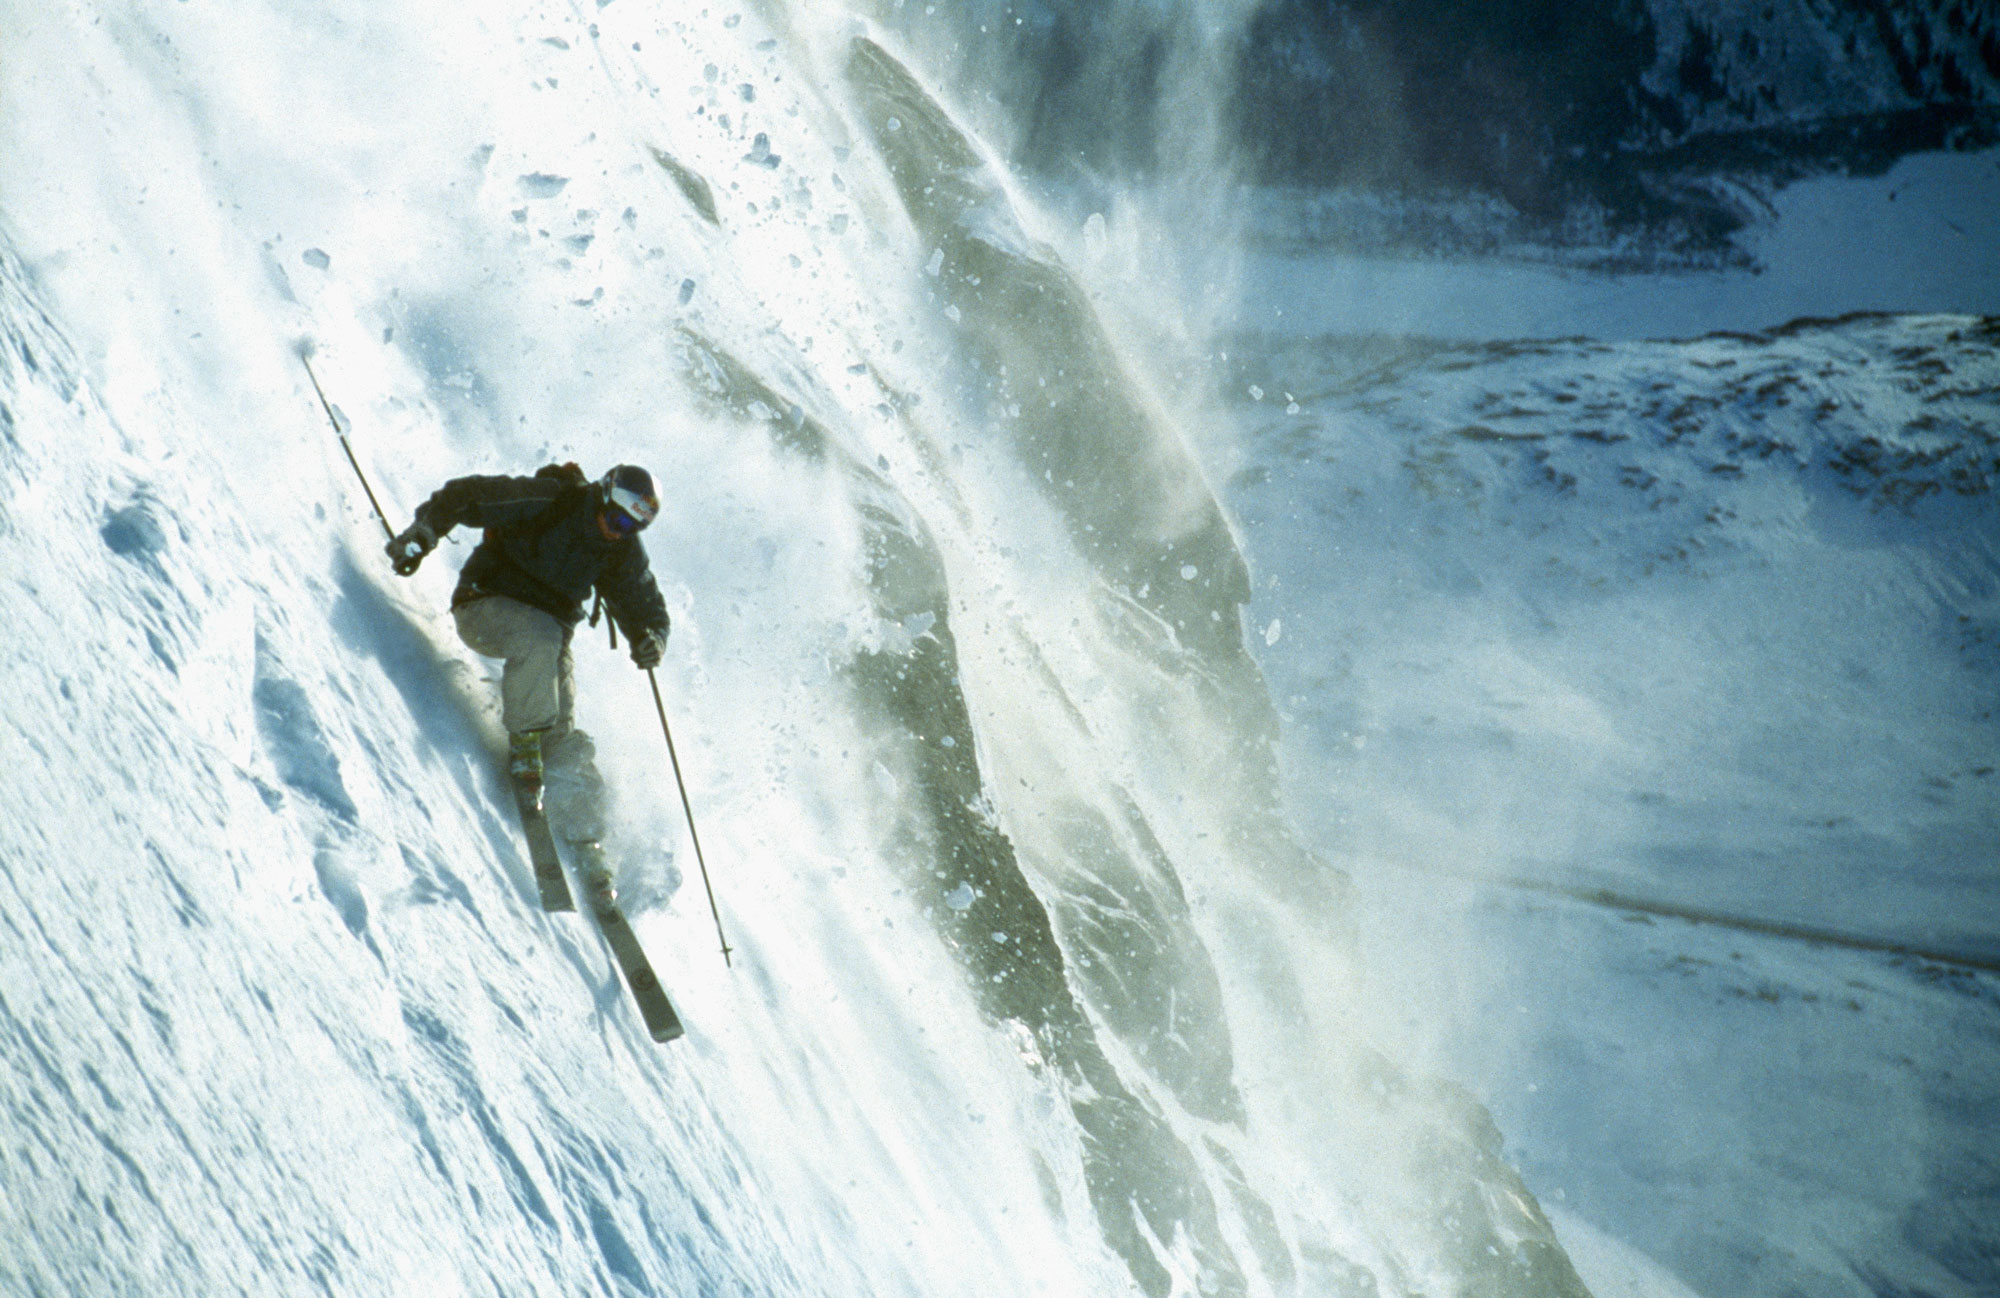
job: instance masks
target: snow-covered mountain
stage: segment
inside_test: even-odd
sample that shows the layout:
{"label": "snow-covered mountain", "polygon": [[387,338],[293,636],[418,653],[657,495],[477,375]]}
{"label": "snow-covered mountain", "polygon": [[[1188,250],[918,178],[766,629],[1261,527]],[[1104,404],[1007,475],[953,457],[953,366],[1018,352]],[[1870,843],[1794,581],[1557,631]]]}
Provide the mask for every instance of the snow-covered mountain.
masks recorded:
{"label": "snow-covered mountain", "polygon": [[1237,406],[1249,432],[1228,494],[1260,572],[1250,618],[1285,721],[1287,782],[1308,834],[1361,880],[1365,966],[1416,1042],[1487,1098],[1538,1187],[1666,1263],[1703,1293],[1986,1293],[1998,1282],[1991,1196],[2000,1038],[1995,679],[2000,679],[2000,337],[1994,317],[1857,317],[1673,342],[1436,343],[1405,339],[1235,340]]}
{"label": "snow-covered mountain", "polygon": [[[1470,1095],[1405,1067],[1351,1029],[1344,875],[1295,844],[1275,784],[1275,715],[1240,629],[1249,578],[1227,520],[1164,402],[974,136],[865,28],[800,13],[327,10],[242,5],[12,12],[5,99],[5,581],[12,624],[5,794],[6,1286],[43,1292],[1263,1293],[1282,1289],[1582,1293],[1573,1266]],[[589,931],[538,910],[496,768],[490,673],[447,633],[450,554],[398,583],[301,363],[301,341],[390,512],[456,473],[638,458],[658,469],[671,505],[649,536],[677,627],[666,682],[739,967],[723,968],[686,870],[655,720],[631,668],[583,642],[581,711],[620,805],[608,846],[690,1033],[668,1052],[648,1043]]]}
{"label": "snow-covered mountain", "polygon": [[[1991,317],[1859,317],[1685,342],[1298,345],[1252,353],[1240,375],[1256,431],[1234,494],[1266,567],[1288,575],[1326,564],[1326,575],[1298,593],[1260,592],[1255,606],[1317,647],[1308,669],[1279,688],[1319,748],[1307,779],[1357,851],[1499,869],[1541,867],[1569,878],[1694,906],[1726,898],[1752,911],[2000,961],[2000,929],[1962,898],[1989,870],[2000,823],[1993,757],[1993,674],[2000,665],[2000,432],[1993,419],[2000,364]],[[1445,674],[1429,691],[1392,686],[1423,662]],[[1464,621],[1492,659],[1484,667],[1459,657]]]}
{"label": "snow-covered mountain", "polygon": [[[272,5],[9,6],[0,69],[0,598],[9,618],[0,797],[0,1293],[1494,1295],[1973,1292],[1990,1283],[1991,930],[1994,332],[1983,319],[1878,317],[1682,343],[1455,344],[1261,332],[1185,276],[1231,266],[1239,226],[1161,228],[1123,206],[1078,225],[1050,214],[1010,166],[1011,122],[901,14],[817,6]],[[736,964],[723,965],[645,680],[581,631],[579,718],[610,781],[619,885],[689,1032],[666,1049],[648,1041],[602,945],[578,916],[542,914],[501,779],[492,667],[459,646],[444,609],[461,545],[402,582],[300,361],[301,343],[393,522],[451,475],[646,462],[668,498],[647,540],[675,625],[660,678]],[[1607,890],[1658,904],[1651,926],[1589,902]],[[1796,935],[1815,926],[1868,940],[1824,959]],[[1668,918],[1695,902],[1778,934]]]}

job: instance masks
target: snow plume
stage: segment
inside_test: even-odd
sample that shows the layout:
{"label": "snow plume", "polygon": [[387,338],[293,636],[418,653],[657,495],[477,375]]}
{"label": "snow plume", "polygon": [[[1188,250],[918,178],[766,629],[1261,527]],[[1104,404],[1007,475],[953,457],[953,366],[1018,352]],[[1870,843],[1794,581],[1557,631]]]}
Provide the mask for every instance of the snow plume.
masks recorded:
{"label": "snow plume", "polygon": [[[26,1292],[983,1294],[1580,1293],[1583,1287],[1478,1104],[1370,1049],[1343,942],[1345,879],[1294,842],[1278,802],[1272,711],[1241,626],[1250,583],[1235,537],[1155,388],[980,145],[881,39],[805,8],[665,15],[638,6],[288,9],[242,4],[15,9],[4,73],[0,386],[9,654],[4,833],[5,1283]],[[458,550],[400,584],[298,361],[300,337],[394,522],[455,473],[524,471],[551,458],[652,464],[668,504],[647,538],[676,626],[663,676],[739,968],[714,953],[649,702],[629,667],[579,634],[581,712],[619,799],[608,846],[690,1035],[665,1052],[647,1042],[597,941],[572,917],[541,915],[499,782],[490,670],[459,648],[442,611]]]}

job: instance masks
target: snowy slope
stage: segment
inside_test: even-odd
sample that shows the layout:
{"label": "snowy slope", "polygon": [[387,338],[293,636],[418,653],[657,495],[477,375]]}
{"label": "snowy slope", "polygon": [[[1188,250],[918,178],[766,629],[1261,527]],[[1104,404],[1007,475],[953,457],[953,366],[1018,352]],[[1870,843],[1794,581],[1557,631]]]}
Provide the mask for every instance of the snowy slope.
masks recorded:
{"label": "snowy slope", "polygon": [[[1122,345],[980,142],[867,29],[810,8],[658,15],[637,7],[271,7],[9,7],[0,77],[0,400],[5,402],[0,581],[11,626],[1,811],[4,1286],[16,1293],[1581,1293],[1583,1286],[1483,1107],[1390,1053],[1356,987],[1345,877],[1295,841],[1278,797],[1275,713],[1240,629],[1250,579],[1232,531],[1150,369]],[[297,361],[302,338],[392,514],[456,473],[635,457],[660,470],[671,504],[648,538],[677,627],[663,677],[739,967],[723,969],[687,861],[648,698],[627,664],[580,639],[581,711],[618,798],[609,846],[689,1037],[665,1052],[645,1040],[605,955],[574,917],[540,915],[498,784],[489,668],[457,647],[442,611],[458,547],[398,583]]]}
{"label": "snowy slope", "polygon": [[[893,1130],[851,1129],[838,1173],[746,1150],[822,1145],[854,1115],[799,1107],[799,1094],[844,1095],[843,1070],[784,1031],[787,1016],[841,1015],[840,1000],[883,994],[859,955],[840,971],[840,994],[744,1015],[766,998],[715,976],[700,934],[646,927],[696,1023],[688,1048],[663,1055],[637,1029],[609,961],[570,919],[540,916],[488,759],[489,746],[437,617],[398,602],[317,519],[341,517],[295,491],[243,499],[199,431],[158,420],[129,435],[89,392],[74,356],[19,289],[21,261],[7,256],[7,590],[17,636],[8,661],[6,830],[7,1259],[0,1273],[9,1292],[281,1293],[286,1292],[939,1292],[918,1242],[950,1240],[950,1257],[977,1255],[981,1235],[918,1225],[955,1195],[895,1152]],[[924,1091],[980,1092],[955,1069],[995,1051],[930,1056],[905,1008],[874,1030],[907,1035],[922,1064],[870,1080],[882,1103],[922,1111]],[[979,1139],[1008,1125],[921,1132],[923,1157],[984,1166],[990,1196],[1019,1159]],[[999,1252],[1055,1249],[1025,1228]],[[711,1062],[734,1052],[755,1062],[719,1077]],[[738,937],[752,951],[773,938],[763,928]]]}
{"label": "snowy slope", "polygon": [[[1243,491],[1245,521],[1275,571],[1316,581],[1259,600],[1314,645],[1313,678],[1281,686],[1292,709],[1344,709],[1311,717],[1304,731],[1334,740],[1322,760],[1357,841],[1391,855],[1533,860],[1688,903],[1718,897],[1821,926],[1870,928],[1990,957],[2000,956],[2000,928],[1962,903],[1968,883],[1987,878],[2000,821],[1991,694],[2000,626],[2000,434],[1992,419],[2000,371],[1990,319],[1867,317],[1681,343],[1359,344],[1258,357],[1264,417]],[[1414,670],[1435,678],[1417,695],[1395,684]],[[1832,891],[1799,858],[1843,876]],[[1537,815],[1518,799],[1532,784]]]}
{"label": "snowy slope", "polygon": [[[9,617],[0,792],[0,1292],[619,1294],[1977,1294],[1991,1289],[1995,1053],[1993,884],[1994,344],[1990,320],[1880,317],[1668,344],[1202,336],[1227,294],[1179,295],[1185,265],[1228,279],[1233,247],[1114,210],[1077,232],[1051,222],[890,38],[821,5],[657,11],[638,6],[196,4],[7,7],[0,61],[0,601]],[[690,1027],[668,1050],[647,1042],[607,956],[577,917],[541,915],[498,779],[491,667],[460,648],[442,611],[464,538],[401,583],[298,363],[302,339],[394,518],[452,474],[637,458],[661,474],[670,505],[647,539],[676,625],[661,678],[738,967],[722,967],[643,680],[589,633],[578,639],[582,713],[616,797],[610,842],[639,929]],[[1826,948],[1579,902],[1593,887],[1842,932],[1938,957]]]}
{"label": "snowy slope", "polygon": [[[1435,343],[1388,339],[1238,340],[1238,408],[1250,430],[1230,488],[1260,580],[1250,616],[1285,719],[1287,780],[1309,833],[1356,876],[1371,994],[1398,1008],[1409,1042],[1490,1102],[1514,1152],[1552,1202],[1665,1263],[1701,1293],[1986,1294],[1996,1286],[1993,1187],[2000,1126],[2000,909],[1996,619],[2000,614],[2000,360],[1993,317],[1861,317],[1674,342]],[[1655,909],[1585,904],[1599,890]],[[1853,939],[1856,948],[1799,940],[1810,931]],[[1671,911],[1753,923],[1691,924]]]}

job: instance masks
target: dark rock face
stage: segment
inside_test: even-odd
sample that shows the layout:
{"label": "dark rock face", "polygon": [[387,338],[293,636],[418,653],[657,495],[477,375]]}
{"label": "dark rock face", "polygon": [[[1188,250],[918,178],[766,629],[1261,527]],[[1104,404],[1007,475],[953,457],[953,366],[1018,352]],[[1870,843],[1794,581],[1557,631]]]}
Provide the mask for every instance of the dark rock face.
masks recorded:
{"label": "dark rock face", "polygon": [[2000,16],[1965,3],[1891,5],[1878,0],[1740,6],[1705,0],[1627,0],[1598,7],[1533,0],[1437,0],[1420,6],[1379,0],[1272,0],[1246,28],[1231,111],[1234,132],[1253,159],[1251,174],[1260,181],[1494,195],[1531,220],[1559,221],[1581,204],[1599,207],[1614,225],[1672,227],[1675,239],[1702,247],[1727,238],[1742,222],[1739,214],[1713,197],[1704,179],[1733,174],[1781,181],[1819,170],[1879,171],[1907,152],[1993,142],[2000,119]]}
{"label": "dark rock face", "polygon": [[1397,5],[1383,0],[1274,0],[1251,21],[1242,41],[1231,115],[1256,179],[1421,190],[1437,187],[1488,191],[1526,212],[1553,213],[1562,203],[1577,161],[1607,157],[1635,127],[1636,94],[1657,47],[1651,18],[1638,4],[1561,5],[1532,0]]}
{"label": "dark rock face", "polygon": [[[962,79],[967,98],[993,96],[1011,119],[1016,163],[1048,176],[1136,176],[1192,164],[1263,186],[1358,190],[1410,199],[1498,201],[1512,219],[1561,238],[1579,229],[1647,234],[1667,245],[1693,251],[1724,246],[1746,217],[1722,179],[1776,183],[1823,171],[1879,172],[1907,153],[2000,142],[2000,10],[1974,0],[1617,0],[1594,6],[1555,0],[1266,0],[1257,6],[1066,6],[1043,0],[1004,4],[967,4],[949,31],[910,25],[906,33]],[[1208,157],[1184,147],[1191,134],[1205,139]]]}

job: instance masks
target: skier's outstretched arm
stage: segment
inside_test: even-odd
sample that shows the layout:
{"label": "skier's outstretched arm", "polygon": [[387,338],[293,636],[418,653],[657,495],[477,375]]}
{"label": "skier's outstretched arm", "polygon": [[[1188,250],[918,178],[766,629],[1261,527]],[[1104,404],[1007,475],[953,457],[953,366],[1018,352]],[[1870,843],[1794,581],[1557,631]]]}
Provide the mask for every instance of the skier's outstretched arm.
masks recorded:
{"label": "skier's outstretched arm", "polygon": [[388,543],[387,550],[396,573],[407,576],[415,572],[425,556],[456,526],[496,527],[523,521],[545,510],[560,492],[560,486],[546,478],[513,477],[501,475],[471,475],[449,481],[416,509],[412,524]]}

